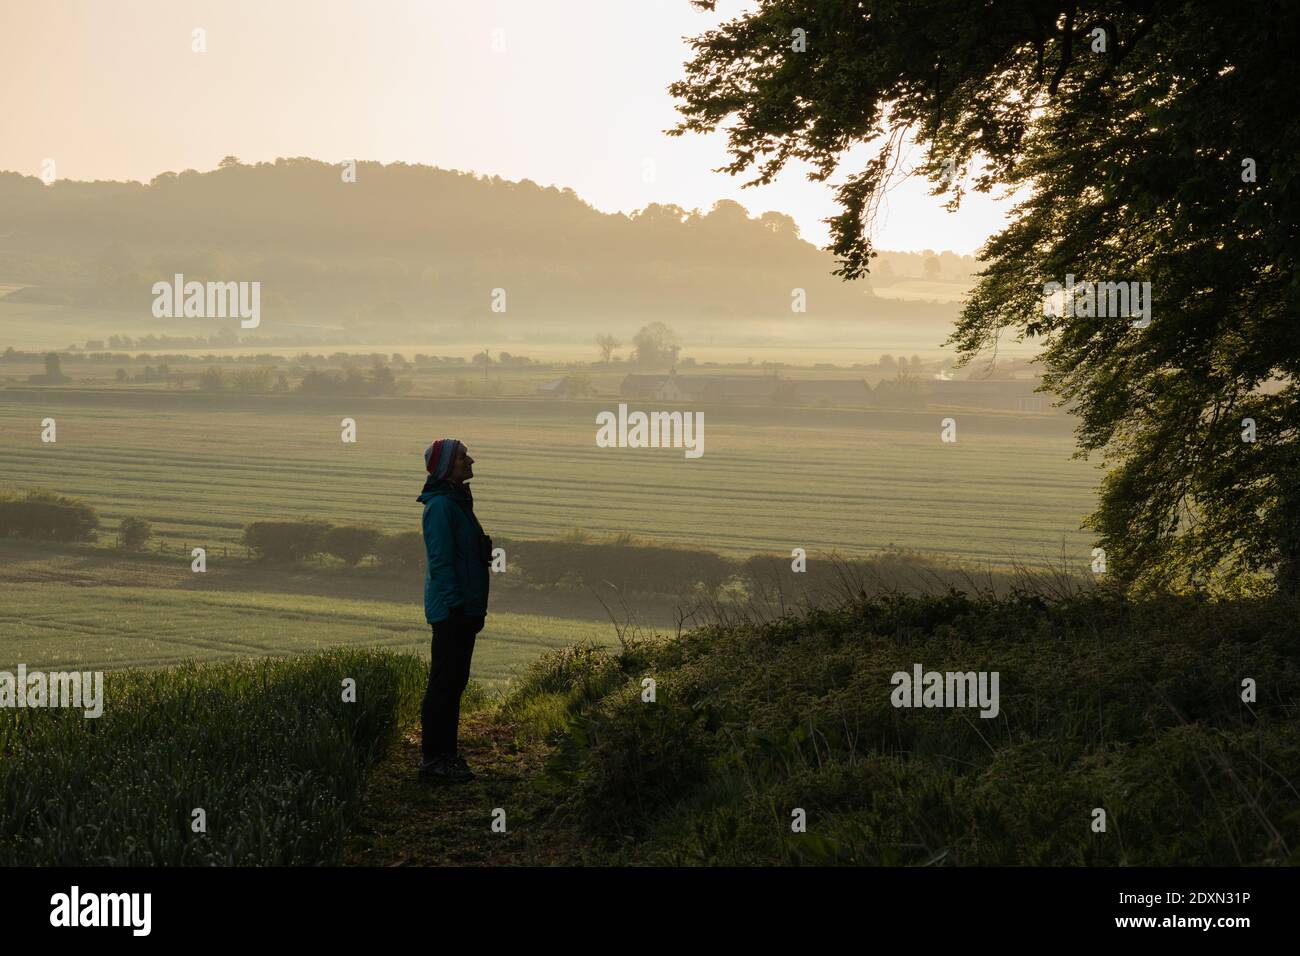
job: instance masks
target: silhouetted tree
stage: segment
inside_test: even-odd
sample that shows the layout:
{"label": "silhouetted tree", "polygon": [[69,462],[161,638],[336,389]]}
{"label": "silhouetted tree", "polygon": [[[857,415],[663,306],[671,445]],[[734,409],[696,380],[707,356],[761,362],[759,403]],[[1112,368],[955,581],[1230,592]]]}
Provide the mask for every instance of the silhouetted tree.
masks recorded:
{"label": "silhouetted tree", "polygon": [[615,337],[609,334],[601,334],[596,337],[596,342],[601,354],[602,362],[607,364],[611,362],[614,351],[622,346],[622,342]]}
{"label": "silhouetted tree", "polygon": [[60,383],[67,380],[61,368],[61,358],[58,353],[52,352],[46,354],[44,361],[45,373],[47,381],[52,384]]}
{"label": "silhouetted tree", "polygon": [[150,522],[139,517],[129,516],[122,519],[119,525],[119,533],[122,547],[128,550],[142,550],[152,535],[152,526]]}
{"label": "silhouetted tree", "polygon": [[216,366],[210,366],[201,373],[199,380],[200,388],[207,391],[220,391],[226,387],[226,379],[224,370]]}
{"label": "silhouetted tree", "polygon": [[[969,188],[1022,190],[1012,222],[981,249],[984,269],[951,340],[967,363],[1008,329],[1043,341],[1044,380],[1076,412],[1082,452],[1105,452],[1109,464],[1089,526],[1097,532],[1112,576],[1134,588],[1244,583],[1268,574],[1283,590],[1300,590],[1300,295],[1295,278],[1300,180],[1294,176],[1300,97],[1293,61],[1300,34],[1300,6],[1285,0],[1262,0],[1245,15],[1234,4],[1024,0],[932,0],[920,6],[885,0],[758,0],[752,7],[693,40],[685,79],[671,86],[683,117],[674,134],[727,130],[730,172],[767,184],[793,159],[810,165],[817,179],[835,174],[851,149],[873,140],[875,151],[836,188],[840,213],[828,220],[844,278],[865,276],[874,253],[869,225],[909,139],[925,151],[921,169],[955,209]],[[1044,284],[1079,280],[1151,283],[1150,325],[1044,309]],[[807,31],[806,51],[790,49],[794,29]]]}
{"label": "silhouetted tree", "polygon": [[373,553],[381,538],[381,532],[372,527],[350,525],[331,528],[324,536],[322,546],[324,552],[340,558],[349,566],[355,566],[366,556]]}
{"label": "silhouetted tree", "polygon": [[656,321],[645,326],[637,332],[633,339],[635,362],[640,365],[653,368],[671,365],[676,361],[680,348],[673,330],[663,323]]}

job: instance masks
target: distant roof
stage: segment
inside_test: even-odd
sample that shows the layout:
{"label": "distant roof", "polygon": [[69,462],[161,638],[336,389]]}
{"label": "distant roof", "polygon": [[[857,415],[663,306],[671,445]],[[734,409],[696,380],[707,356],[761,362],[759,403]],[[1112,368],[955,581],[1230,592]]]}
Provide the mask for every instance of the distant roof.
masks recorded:
{"label": "distant roof", "polygon": [[835,392],[842,391],[846,393],[856,393],[869,391],[865,379],[813,379],[811,380],[792,380],[797,390],[809,390],[827,392]]}
{"label": "distant roof", "polygon": [[709,392],[727,394],[770,394],[783,385],[786,381],[765,376],[747,377],[736,377],[699,378],[683,384],[683,388],[689,391]]}
{"label": "distant roof", "polygon": [[954,379],[950,380],[938,379],[929,380],[927,384],[937,391],[966,392],[1033,392],[1041,382],[1038,378],[1032,379]]}
{"label": "distant roof", "polygon": [[666,374],[647,374],[634,373],[625,375],[623,382],[624,385],[633,384],[657,384],[668,377]]}
{"label": "distant roof", "polygon": [[699,389],[712,386],[758,385],[771,386],[786,381],[769,375],[681,375],[659,374],[627,374],[623,381],[624,385],[634,384],[654,386],[670,380],[676,381],[683,389]]}

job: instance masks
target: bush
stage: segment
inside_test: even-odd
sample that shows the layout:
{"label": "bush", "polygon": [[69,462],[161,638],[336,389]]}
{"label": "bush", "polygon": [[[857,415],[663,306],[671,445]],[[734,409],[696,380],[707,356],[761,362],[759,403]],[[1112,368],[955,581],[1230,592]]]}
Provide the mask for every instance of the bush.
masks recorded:
{"label": "bush", "polygon": [[235,372],[231,380],[231,386],[236,391],[246,393],[263,393],[271,390],[274,383],[275,370],[267,366],[260,366],[250,369],[241,369]]}
{"label": "bush", "polygon": [[[546,778],[563,814],[635,861],[655,863],[946,865],[1272,865],[1300,863],[1300,707],[1300,650],[1294,639],[1295,600],[1217,602],[1172,597],[1133,604],[1100,591],[1056,600],[1024,593],[1002,599],[953,593],[944,596],[862,598],[761,624],[707,627],[622,652],[615,663],[625,678],[567,717]],[[894,708],[891,674],[909,673],[916,662],[929,671],[998,671],[1000,714],[993,720],[961,708]],[[536,717],[535,701],[588,695],[593,667],[553,665],[526,681],[515,707]],[[790,833],[790,811],[798,806],[817,824],[806,834]],[[639,679],[654,675],[657,702],[641,701]],[[1108,832],[1091,831],[1092,808],[1107,809]],[[1258,680],[1258,700],[1242,703],[1243,677]]]}
{"label": "bush", "polygon": [[502,704],[500,714],[516,726],[518,739],[539,739],[552,738],[565,731],[573,717],[595,701],[605,696],[628,679],[621,669],[621,661],[608,650],[592,642],[554,649],[533,662]]}
{"label": "bush", "polygon": [[920,408],[926,403],[927,387],[917,374],[901,368],[893,379],[885,379],[878,382],[873,393],[876,404],[886,407],[903,408]]}
{"label": "bush", "polygon": [[325,553],[338,557],[350,566],[355,566],[365,557],[375,552],[381,537],[381,532],[373,527],[349,525],[331,528],[324,536],[322,547]]}
{"label": "bush", "polygon": [[332,526],[326,521],[308,520],[303,521],[267,521],[251,523],[244,528],[243,542],[261,558],[276,561],[291,561],[300,560],[322,553],[326,535]]}
{"label": "bush", "polygon": [[374,383],[368,380],[360,370],[353,365],[341,371],[327,370],[312,370],[305,374],[299,384],[299,391],[305,394],[328,396],[358,397],[374,394]]}
{"label": "bush", "polygon": [[528,582],[545,587],[559,587],[564,582],[581,587],[600,587],[608,584],[621,589],[679,595],[687,594],[698,586],[712,594],[736,569],[731,561],[713,552],[633,543],[628,535],[603,542],[590,542],[582,535],[558,540],[525,540],[501,542]]}
{"label": "bush", "polygon": [[142,550],[152,535],[152,527],[149,521],[136,517],[126,517],[119,523],[119,531],[122,547],[131,550]]}
{"label": "bush", "polygon": [[11,495],[0,499],[0,536],[14,536],[32,539],[63,542],[94,541],[100,521],[94,509],[82,501],[33,488],[21,500]]}
{"label": "bush", "polygon": [[[893,592],[917,595],[943,593],[954,587],[971,591],[982,589],[1004,597],[1028,580],[1027,574],[1011,569],[977,568],[962,564],[943,555],[889,547],[869,557],[846,558],[834,553],[808,555],[807,567],[803,573],[793,573],[790,554],[753,554],[739,565],[738,579],[750,597],[768,606],[835,603],[849,596]],[[1066,571],[1039,572],[1049,578],[1058,578]],[[1076,582],[1079,588],[1090,586],[1094,581],[1085,579]]]}
{"label": "bush", "polygon": [[424,569],[426,553],[422,532],[403,532],[395,534],[382,535],[374,550],[382,570],[395,574],[406,573]]}
{"label": "bush", "polygon": [[221,391],[225,389],[227,384],[224,370],[216,366],[209,366],[199,377],[199,388],[206,391]]}

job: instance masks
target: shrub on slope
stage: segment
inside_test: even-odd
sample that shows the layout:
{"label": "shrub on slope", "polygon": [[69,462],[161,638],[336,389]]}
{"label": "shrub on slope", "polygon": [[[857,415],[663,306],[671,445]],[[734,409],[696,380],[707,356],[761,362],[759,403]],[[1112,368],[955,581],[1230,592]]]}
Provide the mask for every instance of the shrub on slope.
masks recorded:
{"label": "shrub on slope", "polygon": [[[883,596],[756,625],[711,626],[669,640],[633,644],[617,655],[591,650],[542,660],[505,705],[559,739],[546,779],[565,813],[623,858],[681,863],[1037,864],[1168,865],[1300,862],[1300,717],[1295,698],[1300,676],[1295,604],[1281,601],[1220,603],[1171,598],[1134,605],[1099,592],[1062,599]],[[892,707],[890,677],[919,663],[927,670],[1000,672],[1000,713],[984,720],[976,709],[909,709]],[[792,811],[807,813],[807,833],[791,833]],[[1257,682],[1258,701],[1242,702],[1244,678]],[[656,702],[642,702],[645,676],[655,678]],[[1093,832],[1094,808],[1106,810],[1106,832]]]}

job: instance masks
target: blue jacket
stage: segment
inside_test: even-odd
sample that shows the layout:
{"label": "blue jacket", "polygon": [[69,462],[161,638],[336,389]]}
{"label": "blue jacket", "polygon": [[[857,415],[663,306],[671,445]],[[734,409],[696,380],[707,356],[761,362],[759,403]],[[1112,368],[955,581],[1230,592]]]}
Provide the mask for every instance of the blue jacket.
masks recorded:
{"label": "blue jacket", "polygon": [[426,621],[431,624],[446,620],[454,608],[462,608],[468,617],[486,616],[488,602],[490,554],[487,550],[489,541],[473,511],[472,494],[466,484],[456,486],[446,481],[436,481],[430,477],[418,499],[424,506],[422,525],[427,557],[424,598]]}

